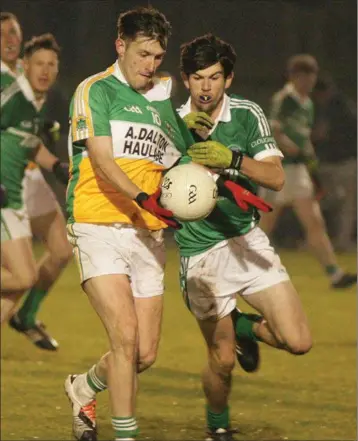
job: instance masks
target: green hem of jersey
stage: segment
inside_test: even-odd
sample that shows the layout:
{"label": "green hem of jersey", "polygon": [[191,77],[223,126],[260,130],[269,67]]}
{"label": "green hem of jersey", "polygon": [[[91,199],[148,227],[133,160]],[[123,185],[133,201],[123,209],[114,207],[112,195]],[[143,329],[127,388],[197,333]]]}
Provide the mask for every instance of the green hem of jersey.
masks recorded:
{"label": "green hem of jersey", "polygon": [[193,257],[201,254],[206,252],[211,249],[219,243],[223,242],[235,237],[240,237],[250,232],[253,228],[257,227],[258,223],[256,221],[255,225],[242,232],[241,234],[236,233],[214,242],[207,246],[199,250],[190,252],[183,252],[179,245],[179,242],[175,237],[176,243],[179,249],[179,253],[180,257]]}
{"label": "green hem of jersey", "polygon": [[79,165],[82,160],[82,155],[83,154],[79,153],[74,156],[73,155],[73,160],[72,169],[74,170],[78,170],[78,174],[76,178],[75,179],[71,179],[70,183],[68,187],[67,194],[66,206],[67,212],[69,216],[68,219],[68,223],[73,223],[75,222],[74,215],[74,197],[75,189],[80,177]]}

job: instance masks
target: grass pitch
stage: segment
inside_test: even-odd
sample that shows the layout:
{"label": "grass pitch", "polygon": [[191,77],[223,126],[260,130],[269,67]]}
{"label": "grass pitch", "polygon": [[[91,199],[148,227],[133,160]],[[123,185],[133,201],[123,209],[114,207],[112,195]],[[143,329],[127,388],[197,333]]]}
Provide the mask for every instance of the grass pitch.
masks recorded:
{"label": "grass pitch", "polygon": [[[280,253],[301,296],[310,320],[315,345],[308,355],[297,357],[261,345],[262,364],[259,373],[247,374],[236,367],[231,402],[232,425],[240,429],[238,440],[356,440],[356,290],[336,291],[330,289],[318,263],[307,252],[285,252]],[[76,265],[71,263],[46,301],[40,315],[60,344],[58,353],[47,353],[36,348],[23,337],[5,326],[2,331],[1,346],[1,440],[72,440],[70,406],[63,392],[63,381],[69,373],[80,373],[88,369],[107,348],[106,338],[100,323],[79,286]],[[167,282],[162,339],[158,359],[154,367],[140,376],[140,386],[137,415],[141,430],[141,440],[203,440],[205,431],[204,402],[200,384],[200,373],[205,361],[206,351],[194,319],[186,309],[179,293],[177,252],[171,245],[168,251]],[[99,440],[113,440],[107,392],[98,395],[98,414]],[[339,255],[341,265],[353,272],[356,267],[355,255]],[[246,307],[241,300],[239,306]]]}

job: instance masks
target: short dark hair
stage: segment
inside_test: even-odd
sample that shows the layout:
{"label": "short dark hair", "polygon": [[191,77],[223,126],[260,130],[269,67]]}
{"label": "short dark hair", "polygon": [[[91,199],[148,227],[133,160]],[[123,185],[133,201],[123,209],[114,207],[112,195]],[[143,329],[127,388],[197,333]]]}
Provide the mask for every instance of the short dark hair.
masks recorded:
{"label": "short dark hair", "polygon": [[54,36],[50,33],[46,33],[41,35],[32,37],[31,40],[27,41],[24,45],[24,56],[29,57],[35,52],[41,49],[45,49],[54,51],[59,57],[61,50]]}
{"label": "short dark hair", "polygon": [[13,20],[17,22],[19,25],[19,21],[15,14],[14,14],[10,12],[0,12],[0,22],[3,22],[9,20]]}
{"label": "short dark hair", "polygon": [[164,14],[151,7],[138,7],[138,8],[130,10],[120,14],[117,21],[118,37],[125,39],[134,40],[138,34],[157,40],[163,49],[166,49],[167,41],[171,34],[171,26]]}
{"label": "short dark hair", "polygon": [[288,60],[287,65],[287,72],[289,75],[299,73],[318,73],[319,69],[317,61],[312,55],[308,54],[298,54],[293,56]]}
{"label": "short dark hair", "polygon": [[236,60],[236,53],[232,45],[224,41],[210,33],[208,33],[182,45],[181,47],[180,68],[182,72],[189,76],[199,70],[205,69],[219,62],[223,66],[225,78],[232,73]]}

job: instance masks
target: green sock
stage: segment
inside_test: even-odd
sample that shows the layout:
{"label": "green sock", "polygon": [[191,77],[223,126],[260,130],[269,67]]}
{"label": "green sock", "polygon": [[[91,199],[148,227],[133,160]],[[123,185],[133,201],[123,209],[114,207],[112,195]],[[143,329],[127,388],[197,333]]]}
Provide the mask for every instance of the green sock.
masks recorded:
{"label": "green sock", "polygon": [[326,273],[330,276],[333,276],[341,271],[340,267],[337,265],[327,265],[325,268]]}
{"label": "green sock", "polygon": [[220,428],[225,429],[229,428],[229,407],[227,406],[225,410],[221,413],[215,413],[210,410],[208,404],[206,407],[207,425],[209,429],[209,430],[214,431]]}
{"label": "green sock", "polygon": [[107,389],[107,385],[105,381],[105,379],[99,377],[96,372],[96,365],[95,365],[87,372],[86,377],[87,383],[93,391],[97,393]]}
{"label": "green sock", "polygon": [[235,314],[233,315],[233,319],[234,323],[235,333],[238,338],[243,337],[249,338],[251,340],[255,341],[259,341],[259,338],[255,334],[253,330],[253,325],[262,319],[262,316],[255,314],[244,313],[239,311],[235,310]]}
{"label": "green sock", "polygon": [[135,417],[112,417],[112,425],[115,432],[115,438],[118,439],[128,438],[132,438],[136,437],[139,433],[138,426]]}
{"label": "green sock", "polygon": [[25,327],[31,327],[35,325],[37,312],[38,312],[40,305],[46,296],[49,290],[38,289],[40,288],[33,287],[28,293],[25,300],[22,305],[17,314],[20,320]]}

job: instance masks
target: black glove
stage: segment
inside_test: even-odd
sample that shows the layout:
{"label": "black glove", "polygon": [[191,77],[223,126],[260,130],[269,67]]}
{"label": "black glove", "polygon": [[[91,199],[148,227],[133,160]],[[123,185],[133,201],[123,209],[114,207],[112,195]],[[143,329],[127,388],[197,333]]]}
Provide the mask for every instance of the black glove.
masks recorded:
{"label": "black glove", "polygon": [[4,208],[7,206],[8,200],[7,191],[6,187],[2,184],[0,184],[0,208]]}
{"label": "black glove", "polygon": [[53,164],[52,170],[58,180],[65,185],[67,185],[69,178],[69,164],[67,163],[62,162],[59,160],[57,160],[54,165]]}

